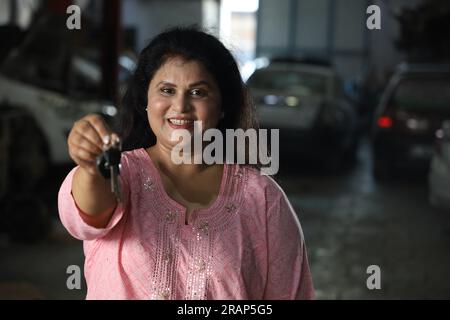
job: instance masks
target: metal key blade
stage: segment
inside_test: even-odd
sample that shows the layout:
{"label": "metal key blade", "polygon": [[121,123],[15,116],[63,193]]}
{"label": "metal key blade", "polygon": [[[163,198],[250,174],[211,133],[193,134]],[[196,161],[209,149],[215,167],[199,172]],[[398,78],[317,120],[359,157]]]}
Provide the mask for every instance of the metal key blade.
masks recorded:
{"label": "metal key blade", "polygon": [[111,190],[115,195],[118,202],[121,202],[121,197],[120,184],[118,176],[119,172],[118,167],[117,165],[112,165],[110,166],[111,180]]}

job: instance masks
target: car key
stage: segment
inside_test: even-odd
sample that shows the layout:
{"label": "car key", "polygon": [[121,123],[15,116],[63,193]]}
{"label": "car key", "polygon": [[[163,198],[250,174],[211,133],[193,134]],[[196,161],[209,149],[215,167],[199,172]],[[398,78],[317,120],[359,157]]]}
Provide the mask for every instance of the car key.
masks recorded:
{"label": "car key", "polygon": [[106,154],[109,159],[107,159],[109,164],[110,173],[111,185],[111,190],[115,195],[119,203],[121,200],[121,195],[119,181],[119,172],[120,158],[121,154],[119,149],[115,147],[112,147],[106,151]]}
{"label": "car key", "polygon": [[97,166],[100,172],[104,178],[111,180],[111,190],[115,195],[118,202],[121,202],[121,194],[119,178],[118,177],[120,173],[120,167],[121,151],[120,140],[116,139],[110,143],[103,146],[103,153],[97,159]]}

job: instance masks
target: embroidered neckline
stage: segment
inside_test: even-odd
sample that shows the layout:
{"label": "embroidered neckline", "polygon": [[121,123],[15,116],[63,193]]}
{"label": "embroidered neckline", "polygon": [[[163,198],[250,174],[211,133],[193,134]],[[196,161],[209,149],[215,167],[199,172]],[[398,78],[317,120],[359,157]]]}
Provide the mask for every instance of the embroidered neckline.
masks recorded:
{"label": "embroidered neckline", "polygon": [[[233,228],[234,223],[242,212],[250,171],[248,167],[232,164],[225,164],[219,194],[213,203],[208,208],[196,209],[196,215],[191,218],[192,223],[186,226],[182,215],[185,211],[184,207],[173,199],[165,192],[159,171],[144,148],[131,151],[128,159],[135,170],[130,185],[134,186],[131,192],[136,201],[137,209],[136,213],[143,216],[135,216],[134,222],[140,230],[141,241],[147,243],[149,236],[152,240],[149,252],[154,256],[154,264],[152,268],[151,277],[140,278],[136,276],[148,292],[148,298],[153,299],[207,299],[209,295],[209,289],[211,278],[215,263],[215,244],[222,232],[229,228]],[[180,267],[180,256],[182,252],[187,258],[187,275],[184,281],[178,271]],[[133,277],[138,272],[133,272]],[[152,232],[147,232],[151,228]]]}
{"label": "embroidered neckline", "polygon": [[[218,195],[212,204],[208,207],[193,210],[190,226],[195,229],[205,230],[201,228],[207,220],[209,231],[224,226],[232,215],[236,213],[240,206],[244,193],[242,189],[242,184],[246,179],[245,171],[241,166],[228,164],[225,163]],[[186,208],[168,195],[164,188],[160,174],[156,166],[144,148],[137,149],[139,161],[142,162],[141,179],[148,185],[151,178],[153,188],[147,190],[153,191],[155,199],[159,202],[157,206],[165,208],[167,212],[176,212],[181,214],[186,212]],[[166,215],[162,213],[160,219],[165,219]],[[151,210],[156,214],[155,210]]]}

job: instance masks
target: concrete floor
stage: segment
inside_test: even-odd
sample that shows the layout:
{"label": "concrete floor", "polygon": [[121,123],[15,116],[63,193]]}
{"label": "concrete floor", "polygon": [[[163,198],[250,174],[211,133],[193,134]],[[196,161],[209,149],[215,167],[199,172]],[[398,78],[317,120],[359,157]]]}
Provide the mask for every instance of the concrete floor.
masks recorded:
{"label": "concrete floor", "polygon": [[[299,216],[304,231],[317,297],[321,299],[413,299],[450,298],[450,282],[447,277],[450,266],[450,212],[431,208],[427,198],[426,180],[405,178],[388,185],[379,185],[372,180],[371,173],[370,152],[367,144],[362,144],[357,165],[346,173],[331,175],[315,174],[285,170],[276,178],[288,195]],[[81,290],[68,290],[66,286],[66,268],[70,265],[83,266],[82,243],[71,238],[56,219],[51,238],[41,244],[27,245],[12,243],[6,237],[0,238],[0,298],[84,299],[86,286],[83,282]],[[369,290],[365,284],[369,275],[365,272],[369,265],[378,265],[381,270],[381,289]],[[56,190],[51,194],[56,198]]]}
{"label": "concrete floor", "polygon": [[[429,204],[426,178],[407,176],[386,185],[377,184],[372,178],[370,148],[365,142],[360,149],[357,165],[349,173],[331,176],[304,175],[300,177],[287,173],[278,179],[287,193],[298,214],[304,231],[317,297],[321,299],[450,299],[450,281],[447,274],[450,269],[450,212],[433,208]],[[367,267],[371,265],[379,265],[381,272],[381,290],[368,290],[366,283],[368,276]]]}

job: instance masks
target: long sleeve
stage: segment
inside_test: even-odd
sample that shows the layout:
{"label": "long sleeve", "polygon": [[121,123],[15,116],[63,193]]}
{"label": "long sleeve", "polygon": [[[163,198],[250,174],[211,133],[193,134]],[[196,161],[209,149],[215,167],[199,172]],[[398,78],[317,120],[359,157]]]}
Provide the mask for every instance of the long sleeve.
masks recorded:
{"label": "long sleeve", "polygon": [[268,266],[266,288],[265,287],[264,299],[282,300],[283,299],[314,299],[315,297],[312,279],[307,256],[307,252],[302,229],[299,221],[292,207],[283,191],[278,187],[277,192],[268,196],[267,200],[268,207],[267,211],[268,219],[267,233],[268,253]]}
{"label": "long sleeve", "polygon": [[61,221],[64,226],[72,236],[80,240],[93,240],[103,237],[119,223],[125,212],[129,196],[129,185],[127,179],[127,169],[126,162],[122,161],[121,175],[119,176],[122,196],[122,202],[118,203],[108,224],[105,228],[96,228],[86,223],[81,216],[82,214],[77,207],[72,194],[72,184],[73,176],[77,168],[76,166],[66,177],[60,188],[58,196],[58,208]]}

